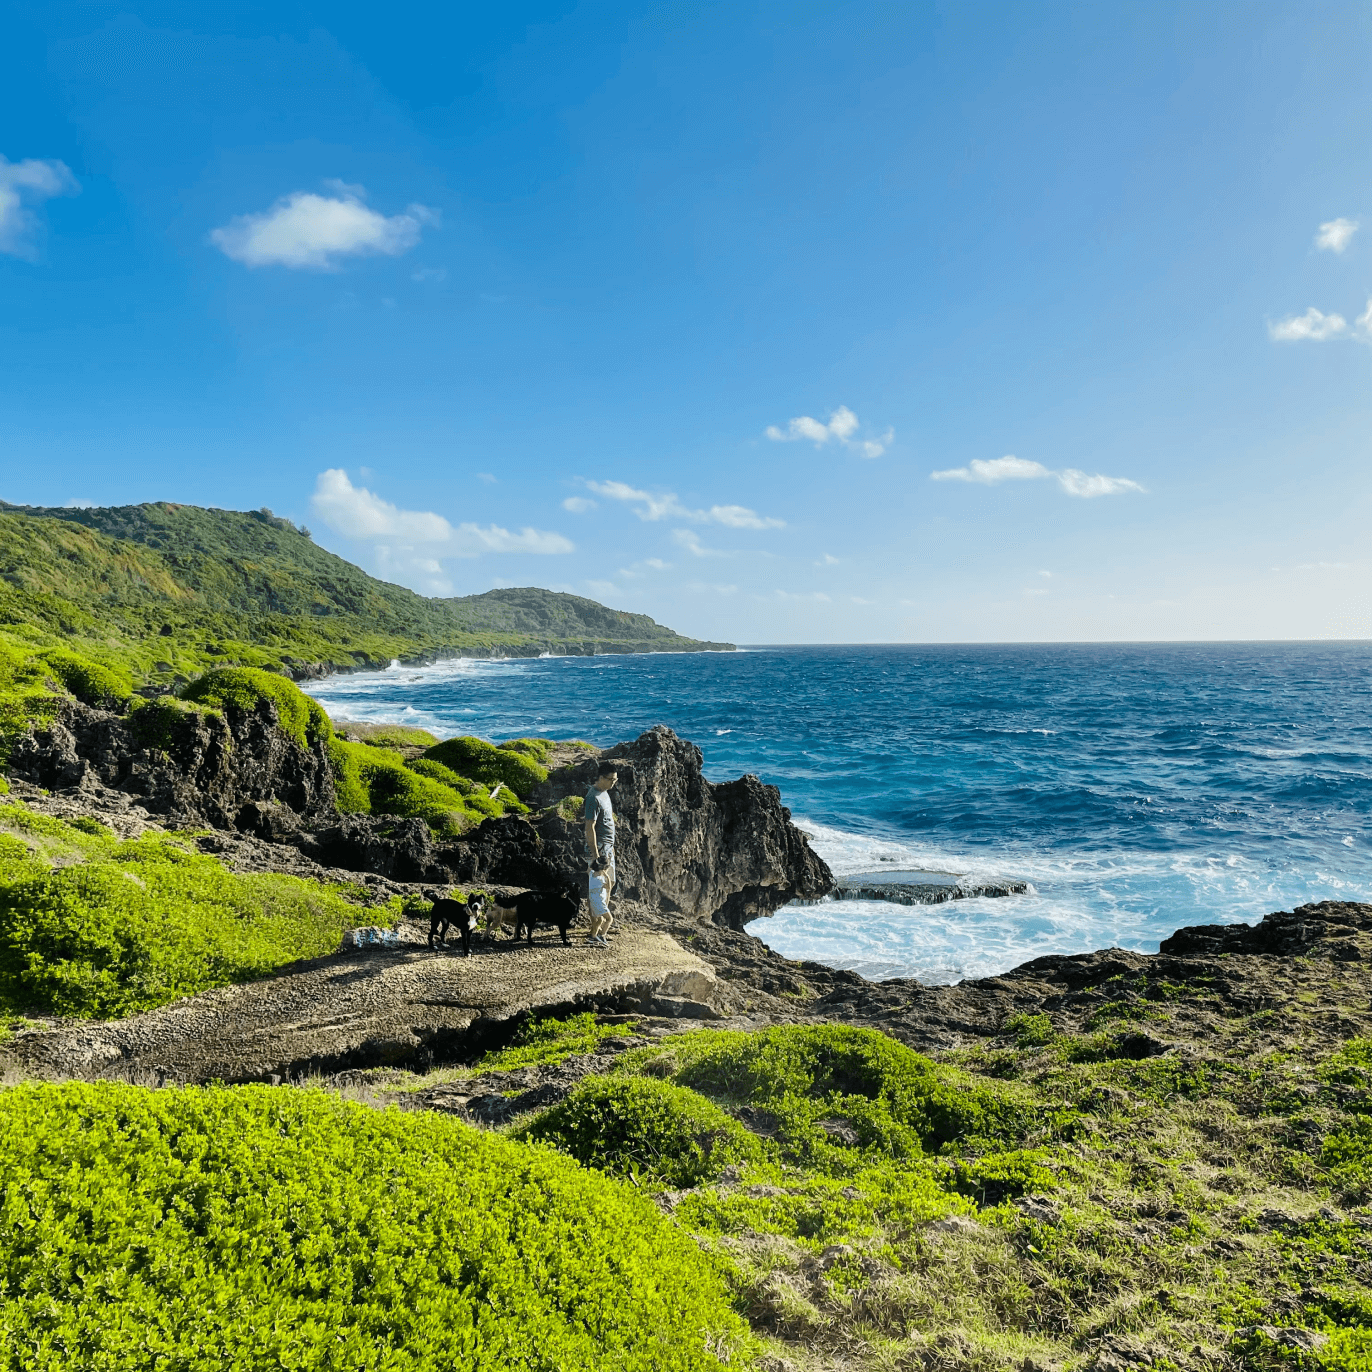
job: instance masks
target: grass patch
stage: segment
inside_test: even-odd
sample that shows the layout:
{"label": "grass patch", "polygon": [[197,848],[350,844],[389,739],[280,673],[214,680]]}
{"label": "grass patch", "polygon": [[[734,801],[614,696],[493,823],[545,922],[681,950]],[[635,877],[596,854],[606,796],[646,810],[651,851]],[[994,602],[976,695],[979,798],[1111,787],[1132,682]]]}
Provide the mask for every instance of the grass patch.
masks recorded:
{"label": "grass patch", "polygon": [[[429,749],[424,756],[441,764],[459,774],[488,787],[502,785],[509,788],[522,801],[526,800],[534,788],[548,777],[547,768],[531,758],[525,751],[493,745],[475,737],[466,736],[447,740]],[[533,744],[542,740],[516,740],[521,745]]]}
{"label": "grass patch", "polygon": [[632,1026],[623,1024],[598,1024],[594,1013],[586,1012],[563,1019],[531,1019],[518,1031],[509,1046],[485,1054],[476,1065],[477,1072],[506,1071],[537,1064],[552,1065],[574,1055],[590,1053],[606,1038],[621,1036],[632,1032]]}

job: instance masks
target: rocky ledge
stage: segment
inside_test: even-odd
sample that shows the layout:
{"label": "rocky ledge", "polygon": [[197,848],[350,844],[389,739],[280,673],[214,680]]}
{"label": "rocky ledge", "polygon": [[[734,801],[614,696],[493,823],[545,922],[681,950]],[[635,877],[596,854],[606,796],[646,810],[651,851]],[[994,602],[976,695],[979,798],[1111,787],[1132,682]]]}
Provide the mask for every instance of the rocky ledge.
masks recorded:
{"label": "rocky ledge", "polygon": [[165,738],[140,735],[137,719],[67,701],[53,721],[20,737],[11,751],[10,772],[19,783],[51,792],[71,810],[89,814],[135,802],[151,820],[171,827],[218,830],[230,846],[240,836],[294,851],[308,864],[365,873],[390,881],[435,886],[500,884],[528,889],[558,887],[584,873],[582,823],[563,802],[584,795],[602,757],[613,757],[622,768],[614,797],[620,838],[617,854],[619,896],[665,912],[736,929],[797,899],[819,899],[833,887],[833,876],[792,821],[777,789],[750,775],[720,784],[705,779],[701,750],[664,727],[553,771],[534,797],[535,815],[489,819],[459,840],[437,843],[423,819],[338,814],[324,745],[303,748],[279,730],[273,702],[263,699],[254,710],[210,715],[189,712],[172,720]]}

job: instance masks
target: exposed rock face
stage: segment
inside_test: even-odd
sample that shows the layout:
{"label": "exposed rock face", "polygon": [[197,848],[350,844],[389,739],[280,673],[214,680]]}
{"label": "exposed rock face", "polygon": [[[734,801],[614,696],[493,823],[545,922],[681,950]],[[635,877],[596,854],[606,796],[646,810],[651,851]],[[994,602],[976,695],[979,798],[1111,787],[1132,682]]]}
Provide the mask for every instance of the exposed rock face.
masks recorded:
{"label": "exposed rock face", "polygon": [[[545,889],[586,880],[582,824],[549,811],[532,822],[513,816],[487,820],[460,841],[437,844],[422,819],[338,814],[324,747],[304,749],[279,730],[273,703],[263,700],[254,710],[174,715],[157,747],[140,734],[138,715],[124,716],[69,702],[51,725],[20,738],[11,754],[11,772],[21,780],[54,790],[104,787],[139,796],[144,809],[174,825],[232,829],[278,845],[291,845],[316,863],[410,883],[498,885]],[[700,749],[661,726],[608,752],[623,765],[613,797],[617,818],[617,895],[660,911],[737,929],[797,898],[816,899],[833,889],[832,874],[791,821],[777,789],[750,775],[719,785],[704,779]],[[555,771],[533,800],[542,807],[584,794],[595,778],[599,754]]]}
{"label": "exposed rock face", "polygon": [[315,818],[334,812],[333,780],[322,746],[306,750],[279,729],[274,704],[263,699],[253,711],[230,710],[221,715],[190,711],[173,718],[158,747],[141,734],[138,714],[120,715],[73,702],[65,703],[51,724],[19,737],[11,750],[10,772],[15,777],[53,790],[96,783],[141,797],[144,808],[176,824],[233,828],[248,805],[278,803],[304,819]]}
{"label": "exposed rock face", "polygon": [[[717,785],[703,777],[701,749],[659,725],[636,740],[607,750],[603,755],[623,764],[612,797],[616,815],[617,894],[666,912],[682,914],[741,930],[747,921],[769,914],[795,898],[816,899],[832,889],[834,880],[826,864],[810,849],[807,837],[795,827],[777,789],[750,775]],[[538,822],[545,862],[566,871],[585,871],[583,822],[565,820],[552,813]],[[595,780],[599,757],[555,772],[535,799],[548,806],[568,796],[582,796]]]}

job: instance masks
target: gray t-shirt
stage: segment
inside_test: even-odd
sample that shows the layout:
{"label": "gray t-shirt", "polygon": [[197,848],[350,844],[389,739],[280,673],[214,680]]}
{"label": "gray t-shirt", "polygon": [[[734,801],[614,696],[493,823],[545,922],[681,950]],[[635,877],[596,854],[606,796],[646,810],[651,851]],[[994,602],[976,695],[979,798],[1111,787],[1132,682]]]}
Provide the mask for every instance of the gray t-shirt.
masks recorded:
{"label": "gray t-shirt", "polygon": [[608,792],[599,789],[594,785],[587,791],[585,799],[584,820],[594,820],[597,852],[614,844],[615,826],[613,811]]}

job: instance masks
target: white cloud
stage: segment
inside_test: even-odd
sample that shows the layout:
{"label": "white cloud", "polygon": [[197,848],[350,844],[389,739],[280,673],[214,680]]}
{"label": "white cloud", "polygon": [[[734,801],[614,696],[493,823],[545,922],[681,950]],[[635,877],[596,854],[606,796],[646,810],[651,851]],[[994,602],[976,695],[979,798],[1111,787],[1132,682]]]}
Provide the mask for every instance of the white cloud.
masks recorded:
{"label": "white cloud", "polygon": [[777,589],[775,593],[776,597],[783,600],[806,601],[813,601],[826,603],[831,602],[831,598],[828,594],[818,591],[807,593],[793,593]]}
{"label": "white cloud", "polygon": [[644,568],[654,571],[661,571],[668,570],[672,565],[658,558],[650,558],[634,563],[631,567],[619,569],[617,574],[623,578],[638,579],[645,575]]}
{"label": "white cloud", "polygon": [[573,513],[583,513],[598,507],[596,502],[584,497],[572,496],[563,500],[562,508]]}
{"label": "white cloud", "polygon": [[772,425],[765,430],[766,437],[774,441],[810,441],[820,447],[833,440],[858,451],[866,458],[880,457],[894,437],[894,430],[889,428],[876,439],[858,440],[854,437],[861,423],[855,413],[845,406],[839,406],[825,423],[808,416],[801,416],[790,419],[785,429]]}
{"label": "white cloud", "polygon": [[841,560],[825,552],[822,557],[813,564],[816,566],[832,566],[839,565]]}
{"label": "white cloud", "polygon": [[724,596],[730,596],[736,594],[738,589],[735,584],[711,584],[695,581],[686,584],[685,590],[695,593],[712,593]]}
{"label": "white cloud", "polygon": [[280,199],[267,211],[235,217],[228,225],[211,231],[209,240],[229,257],[250,267],[273,265],[320,270],[335,270],[341,258],[366,254],[400,255],[417,244],[424,226],[438,223],[438,212],[413,204],[402,214],[387,217],[365,205],[363,188],[328,182],[338,194],[334,198],[300,190]]}
{"label": "white cloud", "polygon": [[[347,537],[377,544],[378,556],[402,560],[406,566],[429,570],[425,558],[437,568],[436,558],[444,556],[473,557],[488,553],[525,553],[552,555],[574,552],[574,545],[562,535],[526,527],[516,533],[497,525],[482,526],[468,522],[455,526],[442,516],[431,512],[405,511],[363,487],[354,487],[343,469],[331,469],[319,474],[311,503],[316,516],[331,529]],[[421,558],[414,550],[420,544],[425,550]]]}
{"label": "white cloud", "polygon": [[1328,250],[1340,254],[1345,250],[1359,227],[1358,221],[1340,217],[1320,225],[1315,241],[1316,247],[1321,250]]}
{"label": "white cloud", "polygon": [[984,484],[995,484],[1007,480],[1032,479],[1051,477],[1052,472],[1041,464],[1011,455],[992,460],[973,459],[966,467],[932,472],[930,477],[935,480],[954,480]]}
{"label": "white cloud", "polygon": [[872,600],[857,596],[850,596],[849,599],[854,604],[866,606],[876,603]]}
{"label": "white cloud", "polygon": [[385,538],[399,538],[412,543],[444,543],[451,539],[454,530],[448,520],[435,513],[403,511],[363,487],[354,487],[343,469],[330,469],[319,474],[311,503],[315,513],[329,528],[350,538],[369,541]]}
{"label": "white cloud", "polygon": [[612,582],[600,580],[589,580],[584,584],[595,596],[618,596],[622,593]]}
{"label": "white cloud", "polygon": [[64,508],[71,509],[84,509],[97,508],[96,503],[92,500],[80,497],[74,497],[64,502]]}
{"label": "white cloud", "polygon": [[484,472],[476,473],[477,479],[485,483],[492,484],[496,483],[497,479],[493,474]]}
{"label": "white cloud", "polygon": [[1093,475],[1071,468],[1054,471],[1037,462],[1009,455],[995,460],[974,459],[965,467],[931,472],[932,480],[951,480],[990,485],[1009,480],[1055,479],[1066,494],[1083,499],[1132,491],[1143,493],[1144,489],[1140,484],[1127,478]]}
{"label": "white cloud", "polygon": [[[738,505],[715,505],[705,510],[685,508],[674,493],[669,492],[657,495],[637,489],[618,481],[597,482],[589,481],[585,484],[591,490],[605,498],[632,504],[636,515],[642,520],[653,522],[668,518],[698,523],[715,523],[733,528],[765,529],[785,527],[785,521],[775,518],[761,516],[749,508]],[[563,507],[572,508],[567,501]]]}
{"label": "white cloud", "polygon": [[701,544],[699,537],[694,531],[686,529],[675,529],[672,535],[673,541],[696,557],[726,557],[732,555],[725,551],[709,547]]}
{"label": "white cloud", "polygon": [[1372,299],[1369,299],[1367,306],[1362,315],[1359,316],[1355,322],[1355,326],[1359,332],[1365,336],[1372,335]]}
{"label": "white cloud", "polygon": [[1304,315],[1289,317],[1274,324],[1269,322],[1268,329],[1270,337],[1275,341],[1324,341],[1344,333],[1347,327],[1345,319],[1337,314],[1326,315],[1311,306]]}
{"label": "white cloud", "polygon": [[1067,495],[1083,498],[1090,498],[1133,491],[1143,493],[1144,489],[1139,483],[1125,478],[1104,476],[1099,474],[1091,475],[1077,469],[1068,468],[1054,474]]}
{"label": "white cloud", "polygon": [[12,163],[0,154],[0,253],[31,259],[36,251],[33,240],[39,225],[37,216],[30,207],[53,197],[80,193],[80,185],[63,161],[30,159]]}
{"label": "white cloud", "polygon": [[650,558],[645,560],[644,564],[650,568],[657,571],[668,570],[673,565],[657,558]]}
{"label": "white cloud", "polygon": [[411,280],[417,283],[424,283],[429,282],[440,283],[447,278],[447,268],[438,268],[423,268],[412,273]]}

